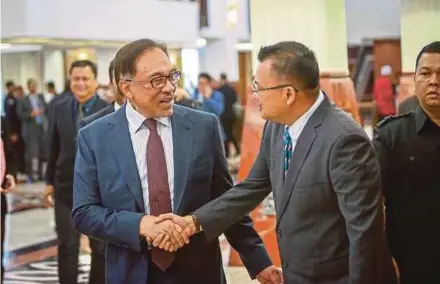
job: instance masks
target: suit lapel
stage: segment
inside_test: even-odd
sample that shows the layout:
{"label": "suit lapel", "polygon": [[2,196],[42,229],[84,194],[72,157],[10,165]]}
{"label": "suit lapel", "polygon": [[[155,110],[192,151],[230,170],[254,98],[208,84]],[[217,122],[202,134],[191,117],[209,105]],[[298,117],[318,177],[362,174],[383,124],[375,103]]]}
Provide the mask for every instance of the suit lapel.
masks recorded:
{"label": "suit lapel", "polygon": [[74,105],[76,102],[75,97],[74,99],[73,95],[67,98],[65,102],[62,103],[67,106],[66,116],[66,122],[69,123],[73,132],[74,137],[76,137],[76,135],[77,131],[78,131],[76,122],[76,118],[74,114]]}
{"label": "suit lapel", "polygon": [[[283,195],[284,173],[283,165],[284,161],[283,153],[284,149],[283,137],[284,133],[283,130],[284,130],[282,125],[278,126],[278,131],[275,135],[275,141],[274,149],[275,149],[273,161],[275,163],[274,168],[275,181],[276,183],[274,187],[275,189],[273,192],[274,196],[274,200],[280,201]],[[275,202],[276,211],[281,213],[280,202]]]}
{"label": "suit lapel", "polygon": [[327,113],[328,108],[330,104],[326,96],[324,100],[312,115],[301,133],[295,146],[294,152],[292,154],[292,159],[285,178],[284,184],[278,198],[280,205],[276,207],[280,209],[279,214],[277,214],[278,223],[279,223],[284,213],[292,195],[295,185],[304,163],[308,155],[317,136],[317,130],[316,128],[320,126]]}
{"label": "suit lapel", "polygon": [[173,137],[174,180],[174,204],[173,213],[179,213],[186,186],[189,171],[192,159],[193,143],[192,123],[186,118],[186,111],[182,107],[174,105],[174,112],[171,118]]}
{"label": "suit lapel", "polygon": [[[108,106],[108,104],[104,102],[104,101],[99,98],[98,98],[94,105],[92,106],[91,113],[89,114],[93,114],[104,108]],[[113,106],[112,104],[111,106]]]}
{"label": "suit lapel", "polygon": [[128,126],[128,122],[125,113],[126,108],[123,105],[113,116],[113,121],[108,123],[113,127],[110,131],[109,136],[111,139],[115,139],[115,142],[111,144],[113,154],[125,180],[139,207],[141,212],[145,212],[145,208],[142,191],[142,188],[138,171],[134,152]]}

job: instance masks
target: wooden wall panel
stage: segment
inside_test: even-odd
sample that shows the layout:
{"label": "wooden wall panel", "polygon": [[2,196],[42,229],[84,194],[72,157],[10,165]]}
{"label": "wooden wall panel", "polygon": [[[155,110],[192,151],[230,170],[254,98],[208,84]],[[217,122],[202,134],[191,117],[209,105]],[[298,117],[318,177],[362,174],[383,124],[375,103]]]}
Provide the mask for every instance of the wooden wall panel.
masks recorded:
{"label": "wooden wall panel", "polygon": [[392,80],[397,83],[398,78],[402,72],[401,53],[401,44],[400,39],[380,39],[374,41],[373,46],[374,68],[374,75],[376,79],[380,74],[380,70],[382,66],[387,65],[391,66],[393,71]]}

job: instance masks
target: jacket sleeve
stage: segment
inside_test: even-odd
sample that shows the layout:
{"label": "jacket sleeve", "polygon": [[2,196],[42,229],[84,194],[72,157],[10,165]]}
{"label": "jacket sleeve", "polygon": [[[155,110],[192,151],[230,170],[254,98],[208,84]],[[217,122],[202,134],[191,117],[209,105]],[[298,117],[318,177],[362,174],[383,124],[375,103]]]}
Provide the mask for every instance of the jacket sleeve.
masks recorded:
{"label": "jacket sleeve", "polygon": [[83,130],[80,130],[78,136],[78,146],[74,171],[73,204],[72,217],[74,227],[80,232],[92,237],[103,240],[107,243],[140,252],[143,251],[142,244],[142,239],[139,234],[139,227],[141,219],[145,214],[127,211],[111,209],[102,207],[98,183],[97,170],[97,164],[92,150],[86,140]]}
{"label": "jacket sleeve", "polygon": [[58,131],[57,123],[57,119],[56,104],[50,104],[48,112],[48,130],[46,135],[47,157],[47,164],[46,168],[45,181],[47,185],[54,185],[55,180],[55,176],[56,164],[59,154],[60,150],[60,141]]}
{"label": "jacket sleeve", "polygon": [[26,98],[24,98],[17,101],[17,115],[19,116],[20,120],[24,122],[26,121],[30,121],[34,118],[31,115],[31,113],[32,109],[27,107],[26,104]]}
{"label": "jacket sleeve", "polygon": [[218,118],[223,113],[224,109],[224,96],[221,92],[217,91],[213,91],[213,95],[209,98],[205,98],[204,100],[204,104],[208,112],[215,114]]}
{"label": "jacket sleeve", "polygon": [[[229,228],[233,224],[239,220],[245,215],[257,207],[272,190],[271,187],[269,171],[264,151],[264,138],[265,134],[263,134],[263,140],[260,152],[247,178],[233,187],[232,189],[227,191],[220,196],[195,211],[194,214],[201,225],[204,233],[208,241],[212,241]],[[265,128],[267,128],[267,122]]]}
{"label": "jacket sleeve", "polygon": [[[239,254],[252,279],[254,279],[258,273],[272,264],[267,252],[261,239],[258,234],[254,229],[252,219],[247,215],[245,215],[235,223],[225,230],[224,234],[230,244]],[[213,128],[215,132],[213,136],[215,140],[213,144],[213,148],[215,159],[213,173],[213,179],[211,185],[211,192],[214,199],[226,192],[233,187],[232,179],[229,172],[228,165],[224,152],[223,144],[221,140],[218,119],[213,116]]]}
{"label": "jacket sleeve", "polygon": [[358,133],[347,133],[340,136],[333,145],[330,153],[329,168],[329,176],[338,201],[340,210],[345,220],[348,239],[350,244],[349,257],[349,282],[363,284],[380,283],[380,279],[383,256],[383,207],[381,191],[379,166],[371,143],[365,135]]}

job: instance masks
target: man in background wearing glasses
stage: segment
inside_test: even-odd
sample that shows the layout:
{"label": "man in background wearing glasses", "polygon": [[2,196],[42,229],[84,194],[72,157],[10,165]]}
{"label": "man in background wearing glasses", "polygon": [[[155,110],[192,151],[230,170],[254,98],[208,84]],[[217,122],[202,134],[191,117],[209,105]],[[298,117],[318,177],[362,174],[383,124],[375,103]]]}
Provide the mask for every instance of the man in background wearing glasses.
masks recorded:
{"label": "man in background wearing glasses", "polygon": [[[225,157],[217,118],[212,114],[197,111],[173,104],[174,93],[182,74],[172,66],[165,46],[148,39],[142,39],[127,44],[118,51],[115,58],[115,77],[117,85],[127,99],[127,103],[117,111],[91,123],[80,130],[78,137],[78,152],[75,166],[73,220],[75,228],[89,236],[104,240],[107,244],[106,253],[106,284],[128,283],[169,284],[221,284],[226,283],[218,239],[208,244],[202,234],[188,238],[189,230],[168,220],[157,224],[157,215],[171,212],[181,215],[186,215],[219,196],[233,186]],[[245,215],[224,231],[231,245],[239,252],[251,277],[255,277],[263,283],[280,283],[279,272],[272,264],[260,238],[253,228],[251,219]],[[160,246],[161,241],[174,240],[165,246]],[[182,249],[176,250],[186,244]]]}

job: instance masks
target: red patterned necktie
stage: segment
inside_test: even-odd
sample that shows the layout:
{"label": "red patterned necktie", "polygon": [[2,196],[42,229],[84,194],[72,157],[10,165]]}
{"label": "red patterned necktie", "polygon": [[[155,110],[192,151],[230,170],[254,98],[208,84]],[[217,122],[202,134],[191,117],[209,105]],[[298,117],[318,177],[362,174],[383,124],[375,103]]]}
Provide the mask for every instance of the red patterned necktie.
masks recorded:
{"label": "red patterned necktie", "polygon": [[[148,119],[144,122],[149,131],[149,135],[147,143],[147,166],[148,182],[149,200],[150,214],[155,216],[166,213],[172,213],[170,192],[168,180],[168,176],[164,148],[160,137],[157,131],[157,122],[153,119]],[[174,253],[167,252],[158,248],[152,248],[152,260],[163,272],[170,266],[174,259]]]}

